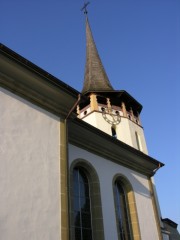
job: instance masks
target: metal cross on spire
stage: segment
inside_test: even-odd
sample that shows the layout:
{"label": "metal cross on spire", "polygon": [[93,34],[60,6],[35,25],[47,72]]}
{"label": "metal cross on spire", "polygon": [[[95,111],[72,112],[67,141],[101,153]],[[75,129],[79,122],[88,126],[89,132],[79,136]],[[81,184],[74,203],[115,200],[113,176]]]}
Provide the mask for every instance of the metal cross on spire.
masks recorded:
{"label": "metal cross on spire", "polygon": [[91,2],[86,2],[88,3],[84,2],[84,5],[81,9],[82,12],[84,9],[84,14],[86,14],[87,16],[88,10],[87,12],[87,7],[90,3]]}

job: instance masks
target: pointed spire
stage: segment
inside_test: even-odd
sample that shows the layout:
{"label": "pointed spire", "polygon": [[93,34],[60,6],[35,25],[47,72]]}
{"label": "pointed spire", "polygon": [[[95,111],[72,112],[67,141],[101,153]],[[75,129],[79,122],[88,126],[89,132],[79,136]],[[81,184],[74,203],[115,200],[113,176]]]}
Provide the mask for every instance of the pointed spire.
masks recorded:
{"label": "pointed spire", "polygon": [[86,16],[86,64],[85,69],[84,84],[82,92],[84,94],[88,92],[96,92],[101,91],[99,92],[106,91],[113,91],[113,89],[103,66],[99,55],[94,41],[90,27],[88,20],[87,13]]}

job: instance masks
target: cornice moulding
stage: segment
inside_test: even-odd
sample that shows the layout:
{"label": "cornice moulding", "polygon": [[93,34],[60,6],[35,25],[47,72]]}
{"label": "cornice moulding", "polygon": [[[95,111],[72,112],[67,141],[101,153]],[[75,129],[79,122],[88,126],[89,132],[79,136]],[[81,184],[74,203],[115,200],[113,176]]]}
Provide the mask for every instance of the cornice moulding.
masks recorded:
{"label": "cornice moulding", "polygon": [[136,171],[149,177],[154,175],[157,168],[164,166],[164,164],[145,154],[122,142],[114,138],[94,127],[78,119],[68,120],[68,134],[69,142],[88,151],[98,155],[116,163]]}

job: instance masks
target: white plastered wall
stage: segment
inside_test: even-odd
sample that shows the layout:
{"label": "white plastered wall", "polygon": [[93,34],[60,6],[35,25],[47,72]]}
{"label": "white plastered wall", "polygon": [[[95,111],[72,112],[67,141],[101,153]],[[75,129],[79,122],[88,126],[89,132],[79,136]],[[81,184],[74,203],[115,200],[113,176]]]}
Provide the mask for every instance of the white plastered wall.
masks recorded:
{"label": "white plastered wall", "polygon": [[137,148],[137,145],[135,133],[136,131],[139,137],[140,144],[142,147],[141,151],[145,153],[145,154],[149,154],[148,153],[147,147],[145,139],[144,132],[143,128],[139,126],[133,122],[127,119],[126,119],[128,122],[131,136],[132,142],[132,146],[136,146],[134,147]]}
{"label": "white plastered wall", "polygon": [[84,118],[83,117],[83,121],[84,121],[99,129],[104,132],[110,135],[112,134],[111,132],[111,128],[110,124],[107,123],[103,118],[101,113],[97,112],[92,112],[94,113],[91,113],[87,116]]}
{"label": "white plastered wall", "polygon": [[59,193],[60,189],[59,176],[59,133],[59,119],[53,115],[3,89],[0,89],[0,239],[5,240],[55,240],[60,239],[60,200]]}
{"label": "white plastered wall", "polygon": [[[117,126],[116,124],[116,129],[117,139],[137,149],[138,149],[136,140],[135,131],[138,134],[140,143],[142,147],[140,150],[146,154],[148,154],[146,143],[144,135],[144,131],[142,127],[138,126],[138,125],[127,118],[121,117],[121,121]],[[112,136],[111,126],[112,125],[105,121],[100,112],[94,112],[90,114],[83,118],[83,122],[84,121],[90,124],[104,132]]]}
{"label": "white plastered wall", "polygon": [[135,197],[136,204],[139,223],[141,236],[141,239],[151,240],[154,239],[158,239],[158,235],[154,213],[150,194],[149,190],[149,186],[147,178],[143,175],[117,164],[103,158],[95,155],[87,151],[71,145],[69,147],[69,165],[71,165],[74,160],[78,159],[82,159],[90,162],[95,169],[99,177],[101,194],[102,206],[104,226],[104,230],[105,238],[107,240],[113,239],[114,240],[118,239],[117,235],[116,220],[115,214],[113,193],[112,182],[115,175],[120,174],[124,175],[130,182],[133,188]]}

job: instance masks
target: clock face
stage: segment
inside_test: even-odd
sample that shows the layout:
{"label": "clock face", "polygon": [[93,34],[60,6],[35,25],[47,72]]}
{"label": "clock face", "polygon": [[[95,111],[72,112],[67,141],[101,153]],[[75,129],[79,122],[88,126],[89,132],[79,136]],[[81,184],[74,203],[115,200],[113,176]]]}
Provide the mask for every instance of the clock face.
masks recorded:
{"label": "clock face", "polygon": [[121,118],[118,111],[114,113],[113,112],[111,108],[103,108],[102,111],[102,115],[105,120],[110,124],[115,125],[119,124],[121,120]]}

